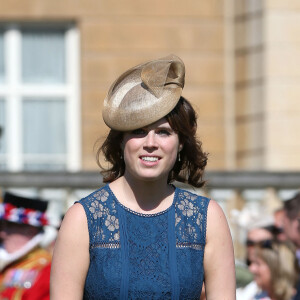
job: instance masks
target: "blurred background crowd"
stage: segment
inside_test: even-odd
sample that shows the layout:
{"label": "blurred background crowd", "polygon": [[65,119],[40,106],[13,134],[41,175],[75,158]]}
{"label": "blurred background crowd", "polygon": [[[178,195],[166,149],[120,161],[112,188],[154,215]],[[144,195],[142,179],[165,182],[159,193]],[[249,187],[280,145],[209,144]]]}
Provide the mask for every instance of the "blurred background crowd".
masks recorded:
{"label": "blurred background crowd", "polygon": [[[203,149],[209,153],[205,188],[193,191],[212,198],[220,203],[229,221],[235,249],[237,278],[237,299],[263,299],[267,296],[277,300],[291,299],[296,291],[298,268],[300,241],[300,201],[299,197],[300,181],[300,100],[300,54],[300,2],[296,0],[216,0],[158,1],[130,0],[122,2],[111,0],[40,0],[0,1],[0,170],[1,208],[0,293],[9,293],[11,300],[13,293],[24,293],[23,298],[34,299],[29,290],[40,300],[49,296],[37,294],[33,287],[40,277],[42,285],[47,282],[51,263],[51,252],[60,223],[67,208],[74,202],[102,185],[102,181],[95,158],[94,146],[96,141],[100,142],[109,130],[100,118],[103,100],[107,90],[114,78],[129,67],[144,61],[174,53],[182,58],[186,66],[186,82],[183,95],[192,102],[198,113],[198,134],[203,143]],[[26,262],[16,265],[25,256]]]}

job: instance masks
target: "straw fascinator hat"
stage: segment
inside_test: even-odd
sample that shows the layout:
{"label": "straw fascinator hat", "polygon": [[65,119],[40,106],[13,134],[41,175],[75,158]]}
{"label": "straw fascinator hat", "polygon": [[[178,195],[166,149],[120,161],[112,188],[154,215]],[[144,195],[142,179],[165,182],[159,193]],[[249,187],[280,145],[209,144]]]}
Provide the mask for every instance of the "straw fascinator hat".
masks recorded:
{"label": "straw fascinator hat", "polygon": [[185,72],[185,67],[183,61],[178,57],[174,55],[169,56],[144,63],[130,69],[121,75],[112,85],[104,101],[104,105],[102,113],[104,121],[108,127],[115,130],[122,131],[127,131],[137,129],[146,126],[159,120],[171,112],[178,102],[184,86]]}

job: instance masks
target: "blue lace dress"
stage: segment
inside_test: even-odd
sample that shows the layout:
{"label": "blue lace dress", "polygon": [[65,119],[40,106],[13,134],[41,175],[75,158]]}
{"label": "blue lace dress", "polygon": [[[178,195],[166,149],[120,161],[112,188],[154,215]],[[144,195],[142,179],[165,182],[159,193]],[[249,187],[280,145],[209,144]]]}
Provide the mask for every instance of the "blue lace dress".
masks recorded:
{"label": "blue lace dress", "polygon": [[107,185],[79,201],[83,206],[87,216],[90,244],[90,263],[84,289],[84,299],[200,299],[203,280],[203,258],[206,236],[206,228],[207,210],[209,199],[194,194],[176,187],[173,203],[167,210],[154,214],[143,214],[135,212],[122,205]]}

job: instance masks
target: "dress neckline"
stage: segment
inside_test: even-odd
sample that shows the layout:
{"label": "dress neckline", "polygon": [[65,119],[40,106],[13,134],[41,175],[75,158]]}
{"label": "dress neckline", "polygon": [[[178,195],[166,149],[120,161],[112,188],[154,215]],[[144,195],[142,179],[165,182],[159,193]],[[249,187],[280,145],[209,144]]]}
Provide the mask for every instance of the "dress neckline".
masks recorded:
{"label": "dress neckline", "polygon": [[176,187],[172,184],[171,185],[174,189],[173,201],[169,207],[159,212],[155,213],[148,214],[144,213],[137,212],[129,208],[120,202],[111,189],[109,185],[110,184],[107,184],[107,188],[109,192],[118,205],[126,211],[132,214],[143,217],[152,217],[159,216],[168,212],[174,205],[176,201],[178,192],[178,188]]}

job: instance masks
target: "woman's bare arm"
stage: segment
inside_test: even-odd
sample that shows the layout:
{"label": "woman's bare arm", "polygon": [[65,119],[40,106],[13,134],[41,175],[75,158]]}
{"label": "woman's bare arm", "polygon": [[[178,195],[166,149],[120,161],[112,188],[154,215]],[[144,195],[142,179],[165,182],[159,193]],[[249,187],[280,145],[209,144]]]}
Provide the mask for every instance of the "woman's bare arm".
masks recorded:
{"label": "woman's bare arm", "polygon": [[232,240],[230,232],[226,218],[220,206],[215,201],[211,200],[208,208],[207,225],[207,235],[204,256],[205,287],[207,300],[234,300],[236,287],[235,270],[234,254]]}
{"label": "woman's bare arm", "polygon": [[51,269],[50,288],[50,292],[51,300],[74,300],[83,298],[83,291],[86,277],[89,265],[89,240],[87,220],[83,207],[79,204],[74,204],[67,212],[63,220],[55,245]]}

